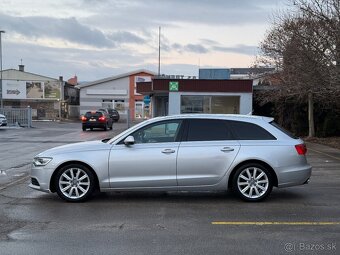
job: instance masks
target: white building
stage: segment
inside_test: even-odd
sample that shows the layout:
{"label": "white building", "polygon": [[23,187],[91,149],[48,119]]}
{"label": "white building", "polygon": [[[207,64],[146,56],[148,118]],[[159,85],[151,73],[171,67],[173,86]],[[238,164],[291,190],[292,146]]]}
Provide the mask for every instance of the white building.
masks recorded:
{"label": "white building", "polygon": [[57,79],[33,73],[25,72],[23,65],[19,65],[19,70],[13,69],[2,70],[2,96],[4,108],[24,108],[31,107],[32,111],[32,117],[40,119],[54,119],[58,118],[60,111],[60,103],[63,97],[63,84],[62,77]]}
{"label": "white building", "polygon": [[151,81],[151,78],[155,75],[153,72],[142,69],[122,74],[83,84],[77,86],[80,90],[80,114],[84,114],[88,111],[92,111],[101,108],[114,108],[120,113],[121,119],[127,119],[128,108],[130,111],[130,118],[142,118],[149,113],[145,112],[144,103],[144,97],[136,92],[136,82],[146,82]]}

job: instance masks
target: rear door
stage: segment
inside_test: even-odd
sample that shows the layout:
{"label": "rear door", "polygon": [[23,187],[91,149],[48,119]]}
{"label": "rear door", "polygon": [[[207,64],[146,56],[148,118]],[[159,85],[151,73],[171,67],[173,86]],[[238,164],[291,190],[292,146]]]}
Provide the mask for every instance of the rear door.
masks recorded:
{"label": "rear door", "polygon": [[179,186],[190,186],[213,185],[218,183],[230,167],[239,151],[240,147],[239,141],[235,140],[228,126],[228,121],[215,119],[188,119],[186,125],[186,130],[184,135],[184,139],[181,143],[179,148],[177,162],[177,181]]}

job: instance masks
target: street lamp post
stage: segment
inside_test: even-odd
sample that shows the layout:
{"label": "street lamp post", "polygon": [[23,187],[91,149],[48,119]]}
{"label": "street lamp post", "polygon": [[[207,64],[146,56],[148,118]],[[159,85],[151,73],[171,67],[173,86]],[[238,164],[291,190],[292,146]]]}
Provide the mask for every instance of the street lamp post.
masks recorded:
{"label": "street lamp post", "polygon": [[1,37],[2,33],[6,33],[5,32],[4,30],[0,30],[0,101],[1,101],[0,105],[0,109],[4,108],[3,107],[3,95],[2,90],[3,92],[2,79],[2,70],[3,72],[2,67],[2,42]]}

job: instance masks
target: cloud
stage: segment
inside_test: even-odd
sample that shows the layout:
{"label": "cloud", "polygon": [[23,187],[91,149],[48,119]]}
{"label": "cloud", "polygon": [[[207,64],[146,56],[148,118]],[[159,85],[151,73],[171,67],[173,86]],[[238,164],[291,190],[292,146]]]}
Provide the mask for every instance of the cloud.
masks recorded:
{"label": "cloud", "polygon": [[55,38],[65,40],[69,42],[93,46],[101,48],[102,47],[113,47],[113,42],[107,38],[105,34],[98,29],[89,27],[79,23],[76,18],[69,18],[61,19],[46,17],[13,17],[8,15],[0,14],[0,22],[5,30],[18,33],[29,38],[39,38],[43,37],[48,38]]}
{"label": "cloud", "polygon": [[214,46],[211,49],[215,51],[226,52],[237,53],[247,55],[256,55],[258,51],[258,46],[252,46],[240,44],[232,47]]}
{"label": "cloud", "polygon": [[[129,1],[119,0],[44,0],[1,0],[0,5],[0,29],[6,30],[3,40],[4,68],[12,67],[16,68],[22,57],[27,71],[54,77],[61,75],[67,77],[76,74],[82,80],[91,80],[105,77],[135,69],[144,68],[157,70],[158,48],[158,27],[162,26],[161,50],[166,53],[162,59],[162,73],[181,73],[184,69],[187,75],[194,75],[197,71],[197,66],[184,63],[194,63],[199,56],[203,62],[213,66],[221,66],[232,63],[238,65],[248,65],[249,60],[257,51],[256,44],[267,25],[271,9],[276,7],[281,0],[263,0],[259,1],[245,0],[232,1],[220,0],[133,0]],[[232,55],[228,53],[237,53],[237,59]],[[237,44],[243,41],[250,45]]]}
{"label": "cloud", "polygon": [[146,40],[141,37],[134,34],[130,32],[124,31],[117,31],[119,32],[114,32],[110,35],[107,37],[109,38],[116,43],[129,43],[142,44],[146,42]]}
{"label": "cloud", "polygon": [[188,44],[184,46],[184,49],[187,51],[197,53],[207,53],[209,50],[203,46],[198,44]]}
{"label": "cloud", "polygon": [[243,0],[234,1],[218,0],[134,0],[126,2],[116,1],[104,1],[94,5],[90,8],[97,8],[99,13],[89,17],[85,21],[91,23],[99,25],[97,26],[107,27],[113,24],[123,29],[155,28],[161,25],[162,27],[175,26],[183,22],[193,24],[206,24],[218,26],[230,26],[254,24],[262,24],[267,22],[270,16],[271,10],[277,6],[279,0],[263,0],[259,1]]}

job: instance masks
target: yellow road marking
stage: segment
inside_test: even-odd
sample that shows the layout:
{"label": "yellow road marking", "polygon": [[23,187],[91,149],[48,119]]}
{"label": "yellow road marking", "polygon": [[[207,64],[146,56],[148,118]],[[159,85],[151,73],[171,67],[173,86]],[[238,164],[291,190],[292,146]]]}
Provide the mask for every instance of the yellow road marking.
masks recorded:
{"label": "yellow road marking", "polygon": [[340,158],[330,155],[326,153],[322,152],[312,149],[308,148],[307,150],[309,150],[317,153],[322,154],[329,157],[339,160],[340,160]]}
{"label": "yellow road marking", "polygon": [[284,222],[286,221],[280,222],[276,221],[272,222],[269,221],[257,222],[248,221],[250,222],[245,222],[239,221],[241,222],[229,221],[214,221],[216,222],[211,222],[212,225],[340,225],[340,222],[310,222],[306,221],[298,222]]}

